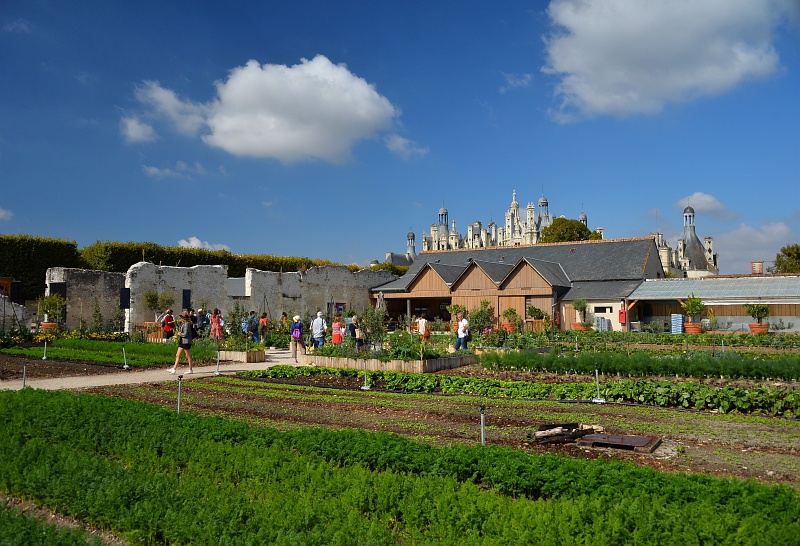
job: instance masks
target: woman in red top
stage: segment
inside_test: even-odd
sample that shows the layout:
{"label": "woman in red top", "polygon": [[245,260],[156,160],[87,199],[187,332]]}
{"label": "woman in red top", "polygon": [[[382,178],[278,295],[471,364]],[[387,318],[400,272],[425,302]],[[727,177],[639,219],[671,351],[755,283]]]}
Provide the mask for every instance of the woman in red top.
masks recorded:
{"label": "woman in red top", "polygon": [[342,343],[343,336],[343,332],[341,320],[341,317],[337,315],[334,320],[332,327],[332,344],[337,345]]}
{"label": "woman in red top", "polygon": [[259,324],[258,329],[261,343],[264,343],[269,326],[268,321],[267,315],[264,311],[260,316],[258,323]]}
{"label": "woman in red top", "polygon": [[174,335],[175,329],[175,321],[172,310],[168,309],[162,321],[163,337],[165,339],[170,339]]}

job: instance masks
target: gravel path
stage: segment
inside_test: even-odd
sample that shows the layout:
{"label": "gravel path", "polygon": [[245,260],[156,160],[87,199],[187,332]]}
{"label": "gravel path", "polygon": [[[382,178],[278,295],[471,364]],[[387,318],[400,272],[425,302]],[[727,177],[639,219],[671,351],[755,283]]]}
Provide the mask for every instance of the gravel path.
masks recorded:
{"label": "gravel path", "polygon": [[[34,377],[35,374],[18,379],[0,381],[0,390],[19,390],[25,387],[48,390],[77,389],[115,385],[175,381],[180,374],[184,381],[216,374],[223,375],[233,375],[240,371],[265,369],[277,365],[303,365],[304,357],[299,355],[300,364],[295,364],[289,350],[271,349],[266,352],[266,362],[250,363],[227,361],[221,361],[218,369],[216,364],[210,365],[194,366],[194,374],[185,374],[188,369],[184,359],[176,374],[167,373],[168,367],[153,369],[129,369],[113,368],[107,373],[80,374],[57,377]],[[29,368],[36,366],[37,361],[28,361]]]}

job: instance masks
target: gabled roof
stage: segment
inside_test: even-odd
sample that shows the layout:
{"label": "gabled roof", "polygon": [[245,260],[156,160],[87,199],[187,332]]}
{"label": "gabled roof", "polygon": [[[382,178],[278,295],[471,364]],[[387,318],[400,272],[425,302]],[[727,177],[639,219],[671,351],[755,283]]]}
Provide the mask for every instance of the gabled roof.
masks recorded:
{"label": "gabled roof", "polygon": [[524,258],[524,261],[531,265],[552,287],[569,287],[573,284],[570,279],[562,267],[559,263],[530,258]]}
{"label": "gabled roof", "polygon": [[629,299],[650,300],[684,300],[693,294],[707,304],[717,304],[774,303],[795,304],[800,303],[800,275],[772,276],[748,276],[731,277],[714,276],[692,279],[670,279],[648,280],[644,282],[630,294]]}
{"label": "gabled roof", "polygon": [[515,264],[502,263],[496,262],[491,262],[480,260],[474,260],[475,265],[484,271],[484,272],[494,284],[499,286],[502,282],[514,268]]}
{"label": "gabled roof", "polygon": [[474,261],[481,261],[481,268],[494,280],[503,272],[503,264],[514,266],[521,260],[526,259],[554,286],[563,286],[573,282],[583,281],[642,280],[649,260],[654,260],[660,270],[660,260],[652,236],[643,238],[588,241],[477,249],[465,249],[445,251],[428,251],[420,253],[404,276],[385,285],[372,289],[372,291],[405,292],[421,270],[430,264],[450,284],[444,275],[445,270],[449,274],[458,269],[455,279]]}
{"label": "gabled roof", "polygon": [[428,264],[430,268],[436,272],[448,286],[451,286],[461,274],[465,268],[461,266],[457,266],[435,263]]}

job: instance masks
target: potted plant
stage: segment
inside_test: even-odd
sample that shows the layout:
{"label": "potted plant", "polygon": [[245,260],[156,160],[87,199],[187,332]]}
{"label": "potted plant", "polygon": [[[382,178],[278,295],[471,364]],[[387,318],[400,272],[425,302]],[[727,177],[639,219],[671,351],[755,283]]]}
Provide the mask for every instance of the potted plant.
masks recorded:
{"label": "potted plant", "polygon": [[503,311],[502,314],[503,319],[502,326],[505,331],[511,333],[515,332],[518,326],[522,319],[517,312],[515,308],[508,308]]}
{"label": "potted plant", "polygon": [[749,327],[752,333],[757,334],[767,332],[769,328],[769,323],[762,323],[763,319],[768,318],[770,314],[769,306],[765,304],[746,304],[745,309],[746,313],[758,322],[749,324]]}
{"label": "potted plant", "polygon": [[695,297],[693,293],[680,305],[687,316],[687,322],[685,325],[685,329],[686,333],[702,333],[704,329],[699,322],[695,321],[695,317],[701,315],[705,308],[705,305],[700,298]]}
{"label": "potted plant", "polygon": [[573,324],[573,328],[577,330],[587,330],[588,328],[586,325],[586,317],[585,313],[588,308],[588,300],[581,298],[573,300],[573,307],[575,311],[580,313],[581,319],[580,321],[575,321]]}
{"label": "potted plant", "polygon": [[466,313],[466,308],[464,305],[456,304],[452,304],[447,306],[446,305],[446,309],[451,316],[450,320],[451,320],[452,329],[454,332],[457,331],[457,317],[458,313]]}
{"label": "potted plant", "polygon": [[40,315],[44,315],[45,320],[41,322],[40,327],[43,331],[56,331],[61,320],[62,311],[66,306],[66,300],[59,294],[50,294],[39,299],[38,304],[38,311]]}

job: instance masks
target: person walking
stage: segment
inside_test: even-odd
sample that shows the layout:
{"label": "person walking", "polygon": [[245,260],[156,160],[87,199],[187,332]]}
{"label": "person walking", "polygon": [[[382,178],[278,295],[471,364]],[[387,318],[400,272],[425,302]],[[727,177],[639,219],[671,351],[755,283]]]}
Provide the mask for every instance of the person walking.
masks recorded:
{"label": "person walking", "polygon": [[462,312],[457,313],[458,327],[457,334],[458,338],[455,345],[455,350],[463,349],[467,350],[468,337],[469,333],[469,323]]}
{"label": "person walking", "polygon": [[297,352],[298,346],[302,347],[304,356],[306,353],[306,348],[303,340],[304,332],[304,325],[299,315],[294,315],[292,324],[289,326],[290,332],[290,345],[291,353],[295,363],[299,363],[297,356]]}
{"label": "person walking", "polygon": [[326,322],[323,317],[323,313],[319,310],[316,317],[311,324],[311,328],[313,341],[313,345],[315,349],[324,345],[326,332],[328,327]]}
{"label": "person walking", "polygon": [[420,336],[423,342],[427,342],[430,337],[430,333],[427,319],[425,314],[422,314],[417,321],[417,329]]}
{"label": "person walking", "polygon": [[365,341],[365,336],[357,315],[354,315],[351,322],[349,326],[350,335],[355,339],[356,343],[356,347],[358,351],[362,351],[364,349]]}
{"label": "person walking", "polygon": [[260,342],[264,344],[266,340],[266,334],[269,328],[267,313],[263,311],[258,322],[258,330]]}
{"label": "person walking", "polygon": [[337,315],[334,320],[332,327],[332,345],[340,345],[343,340],[343,326],[341,320],[341,316]]}
{"label": "person walking", "polygon": [[180,361],[180,357],[182,353],[186,354],[189,369],[186,374],[193,374],[193,362],[191,352],[192,343],[194,338],[198,337],[197,333],[188,310],[180,314],[181,322],[179,333],[179,343],[173,367],[168,370],[168,373],[175,374]]}
{"label": "person walking", "polygon": [[210,318],[211,328],[211,337],[217,340],[218,342],[222,340],[224,336],[223,331],[222,316],[220,311],[218,308],[214,308]]}

